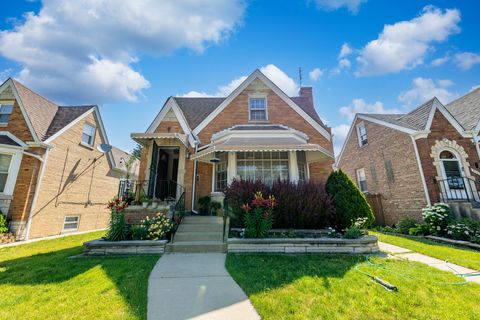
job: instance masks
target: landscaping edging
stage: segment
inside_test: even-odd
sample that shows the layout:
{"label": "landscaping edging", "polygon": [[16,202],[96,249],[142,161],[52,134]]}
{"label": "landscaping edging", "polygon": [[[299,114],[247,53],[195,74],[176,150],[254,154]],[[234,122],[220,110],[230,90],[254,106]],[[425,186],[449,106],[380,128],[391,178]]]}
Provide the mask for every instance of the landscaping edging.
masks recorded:
{"label": "landscaping edging", "polygon": [[152,240],[139,240],[117,241],[107,241],[103,239],[92,240],[83,244],[85,249],[84,251],[84,255],[94,256],[115,255],[127,255],[150,254],[164,253],[167,242],[167,240],[160,240],[156,241]]}
{"label": "landscaping edging", "polygon": [[441,237],[429,235],[430,236],[425,236],[425,238],[438,242],[439,242],[461,246],[471,248],[476,250],[480,250],[480,245],[467,241],[457,240]]}
{"label": "landscaping edging", "polygon": [[292,253],[373,253],[380,251],[379,250],[377,237],[368,235],[357,239],[329,238],[272,238],[254,239],[232,238],[228,239],[228,252],[269,252]]}

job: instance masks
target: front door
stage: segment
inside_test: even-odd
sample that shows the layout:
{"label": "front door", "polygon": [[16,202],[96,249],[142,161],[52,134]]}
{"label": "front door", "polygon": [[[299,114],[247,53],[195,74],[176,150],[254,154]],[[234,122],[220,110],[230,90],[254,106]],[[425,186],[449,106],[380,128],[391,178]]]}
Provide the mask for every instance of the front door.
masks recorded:
{"label": "front door", "polygon": [[163,149],[159,149],[158,160],[157,172],[155,197],[162,200],[166,199],[168,195],[168,173],[169,157],[169,153]]}
{"label": "front door", "polygon": [[467,190],[464,179],[459,160],[454,154],[448,151],[443,151],[440,155],[441,166],[443,178],[443,182],[442,186],[446,195],[448,199],[455,200],[459,200],[468,199]]}

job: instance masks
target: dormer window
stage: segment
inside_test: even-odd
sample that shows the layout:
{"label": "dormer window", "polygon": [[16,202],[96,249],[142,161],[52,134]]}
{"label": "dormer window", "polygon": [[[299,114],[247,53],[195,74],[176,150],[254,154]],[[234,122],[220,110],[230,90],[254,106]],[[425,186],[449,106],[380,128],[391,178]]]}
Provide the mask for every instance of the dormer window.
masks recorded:
{"label": "dormer window", "polygon": [[257,97],[253,98],[249,98],[249,120],[252,121],[265,121],[268,119],[267,114],[267,107],[266,98],[262,97]]}
{"label": "dormer window", "polygon": [[359,145],[359,146],[363,146],[367,144],[368,143],[367,134],[366,128],[364,123],[363,122],[357,125],[357,134]]}
{"label": "dormer window", "polygon": [[82,137],[82,141],[81,141],[83,145],[86,145],[90,147],[93,147],[95,135],[96,128],[93,126],[87,123],[85,123],[83,129]]}
{"label": "dormer window", "polygon": [[13,108],[13,104],[11,103],[7,103],[5,104],[0,104],[0,124],[4,124],[4,125],[8,124]]}

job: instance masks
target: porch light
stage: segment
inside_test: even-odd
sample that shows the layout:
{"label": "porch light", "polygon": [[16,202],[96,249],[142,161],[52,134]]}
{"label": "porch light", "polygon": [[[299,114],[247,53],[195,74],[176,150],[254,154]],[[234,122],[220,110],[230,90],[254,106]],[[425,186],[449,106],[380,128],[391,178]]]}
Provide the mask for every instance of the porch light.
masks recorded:
{"label": "porch light", "polygon": [[221,159],[214,157],[209,160],[211,163],[218,163],[222,160]]}

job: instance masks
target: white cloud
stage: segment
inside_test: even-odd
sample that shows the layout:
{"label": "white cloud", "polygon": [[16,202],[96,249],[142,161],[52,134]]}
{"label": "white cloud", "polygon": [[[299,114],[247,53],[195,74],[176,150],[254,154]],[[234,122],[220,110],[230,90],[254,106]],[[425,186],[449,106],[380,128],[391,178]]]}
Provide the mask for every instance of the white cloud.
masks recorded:
{"label": "white cloud", "polygon": [[352,53],[353,53],[353,49],[347,44],[349,43],[344,43],[341,48],[339,55],[338,54],[338,59],[340,59],[344,58],[348,56]]}
{"label": "white cloud", "polygon": [[159,1],[149,0],[127,1],[107,0],[103,1],[89,0],[68,1],[56,0],[44,0],[39,14],[27,13],[24,22],[18,24],[11,30],[5,30],[0,33],[0,55],[20,64],[19,80],[53,99],[67,101],[100,103],[104,101],[121,100],[136,100],[149,83],[140,72],[133,69],[141,54],[147,54],[155,56],[168,54],[179,48],[186,48],[200,53],[211,44],[219,44],[231,34],[241,22],[245,9],[245,1],[237,0],[233,1],[211,0],[194,1],[184,0]]}
{"label": "white cloud", "polygon": [[[274,83],[283,91],[290,96],[294,96],[298,95],[299,87],[297,83],[285,73],[276,66],[272,64],[269,64],[265,66],[260,68],[260,71]],[[200,91],[191,91],[185,94],[179,96],[192,97],[216,97],[214,96],[222,97],[227,96],[245,80],[248,76],[242,76],[233,80],[227,85],[222,85],[218,86],[217,91],[211,94]]]}
{"label": "white cloud", "polygon": [[447,55],[443,56],[445,57],[442,57],[435,59],[431,62],[431,65],[437,67],[445,64],[451,58]]}
{"label": "white cloud", "polygon": [[338,157],[341,151],[343,145],[350,129],[350,125],[345,124],[341,124],[332,128],[333,139],[334,153],[336,157]]}
{"label": "white cloud", "polygon": [[383,103],[378,101],[374,103],[368,103],[360,98],[356,98],[358,99],[353,99],[351,103],[347,106],[341,107],[339,111],[341,115],[350,121],[352,121],[356,113],[399,113],[399,110],[394,108],[390,109],[385,109]]}
{"label": "white cloud", "polygon": [[450,87],[454,83],[450,80],[441,80],[435,81],[431,79],[418,77],[412,81],[412,89],[405,91],[401,92],[397,99],[408,106],[413,106],[419,105],[435,97],[436,97],[444,104],[448,103],[459,96],[457,93],[451,92],[446,88]]}
{"label": "white cloud", "polygon": [[9,69],[6,69],[2,71],[0,71],[0,84],[4,82],[12,73],[12,69],[11,68],[7,68]]}
{"label": "white cloud", "polygon": [[349,69],[351,66],[351,62],[347,59],[342,59],[340,60],[339,61],[338,66],[341,68],[345,69]]}
{"label": "white cloud", "polygon": [[345,7],[352,13],[354,14],[358,13],[359,10],[362,3],[366,2],[368,0],[316,0],[317,6],[320,8],[325,10],[330,11],[336,10],[340,8]]}
{"label": "white cloud", "polygon": [[319,78],[323,76],[324,71],[318,68],[315,68],[309,72],[309,78],[314,82],[318,81]]}
{"label": "white cloud", "polygon": [[471,68],[475,65],[480,63],[480,54],[473,53],[469,52],[462,52],[464,53],[459,53],[455,54],[454,59],[455,64],[462,70],[467,70]]}
{"label": "white cloud", "polygon": [[383,30],[377,39],[369,42],[361,49],[360,54],[357,58],[358,66],[356,76],[362,76],[377,75],[398,72],[405,69],[411,69],[423,63],[424,57],[432,48],[432,43],[445,41],[450,35],[459,32],[460,11],[456,9],[448,9],[444,10],[431,6],[427,6],[423,10],[421,15],[411,20],[399,22],[392,25],[385,25]]}

